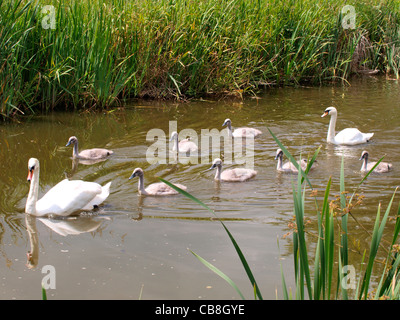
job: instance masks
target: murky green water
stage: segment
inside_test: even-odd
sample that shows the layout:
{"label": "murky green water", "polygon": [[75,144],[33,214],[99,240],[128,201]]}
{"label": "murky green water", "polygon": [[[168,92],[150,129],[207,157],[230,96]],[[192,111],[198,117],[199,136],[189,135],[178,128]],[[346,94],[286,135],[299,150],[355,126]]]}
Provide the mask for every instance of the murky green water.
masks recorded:
{"label": "murky green water", "polygon": [[[159,198],[140,198],[137,193],[137,180],[127,180],[135,167],[142,167],[145,171],[145,184],[157,182],[157,176],[186,185],[191,193],[209,205],[226,224],[243,250],[265,298],[282,297],[280,270],[281,262],[289,284],[293,280],[291,238],[281,238],[290,230],[287,226],[292,216],[292,181],[296,176],[277,173],[274,157],[277,146],[266,128],[270,128],[295,156],[311,154],[322,144],[317,167],[310,175],[311,181],[320,192],[320,199],[329,176],[333,177],[333,196],[338,190],[341,155],[345,156],[346,189],[352,192],[361,179],[359,158],[362,150],[367,149],[375,160],[386,154],[385,161],[393,163],[394,171],[384,175],[371,175],[360,190],[365,196],[364,203],[352,212],[364,226],[372,230],[377,207],[381,200],[384,209],[399,182],[400,154],[398,128],[400,121],[400,89],[397,81],[369,78],[357,81],[347,88],[300,88],[271,89],[258,99],[250,99],[243,102],[221,101],[202,101],[183,104],[144,102],[105,114],[82,114],[58,113],[33,118],[21,124],[3,124],[0,128],[0,299],[41,299],[42,266],[53,265],[56,271],[56,289],[48,289],[48,299],[223,299],[240,298],[228,284],[206,268],[191,254],[192,250],[219,268],[235,281],[248,298],[253,298],[253,291],[234,249],[220,223],[212,219],[211,214],[182,196]],[[240,184],[223,183],[219,185],[213,181],[214,172],[208,171],[210,164],[147,164],[146,151],[153,142],[145,140],[150,129],[160,128],[169,136],[169,121],[177,121],[178,131],[189,127],[199,133],[203,129],[220,129],[224,119],[230,117],[234,126],[252,126],[265,132],[256,141],[254,146],[256,179]],[[24,208],[29,186],[27,180],[27,162],[30,157],[36,157],[41,161],[40,196],[67,175],[74,179],[82,179],[104,184],[112,180],[111,193],[100,211],[71,220],[25,219]],[[329,119],[320,117],[326,107],[332,105],[339,109],[337,128],[357,127],[364,132],[375,132],[370,144],[350,147],[327,146],[326,139]],[[80,148],[105,147],[116,152],[109,160],[90,165],[80,164],[73,166],[71,148],[64,145],[72,134],[79,138]],[[363,250],[369,243],[369,238],[361,227],[351,221],[351,241]],[[315,211],[310,197],[310,220],[315,224]],[[355,252],[351,257],[356,264],[361,256]],[[32,253],[31,264],[27,264],[27,251]]]}

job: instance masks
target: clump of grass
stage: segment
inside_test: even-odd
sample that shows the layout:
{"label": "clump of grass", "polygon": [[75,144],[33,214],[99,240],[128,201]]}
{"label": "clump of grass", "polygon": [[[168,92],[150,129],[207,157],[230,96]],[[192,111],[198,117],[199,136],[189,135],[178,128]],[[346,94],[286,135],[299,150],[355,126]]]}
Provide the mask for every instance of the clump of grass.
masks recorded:
{"label": "clump of grass", "polygon": [[[305,203],[307,184],[312,190],[312,185],[308,177],[308,172],[320,149],[317,150],[303,173],[300,167],[297,182],[293,184],[293,205],[294,219],[292,237],[293,235],[293,246],[295,285],[294,297],[288,290],[284,274],[282,273],[283,299],[312,299],[316,300],[327,299],[350,299],[349,291],[346,285],[346,266],[350,266],[348,240],[348,222],[349,216],[353,217],[351,212],[354,207],[359,204],[360,198],[356,193],[358,189],[383,158],[365,175],[351,196],[347,196],[344,175],[344,161],[342,157],[340,177],[340,196],[338,197],[339,205],[337,206],[329,199],[331,190],[332,178],[328,179],[321,206],[315,198],[318,221],[316,247],[313,257],[309,255],[309,245],[306,241],[306,208]],[[369,234],[371,238],[369,253],[364,252],[361,264],[366,263],[366,269],[356,287],[351,293],[353,299],[400,299],[400,281],[398,273],[400,265],[399,245],[396,244],[400,230],[400,205],[397,212],[395,225],[392,238],[388,247],[383,240],[383,235],[389,216],[397,189],[397,187],[381,219],[381,205],[378,206],[374,228]],[[262,300],[262,296],[253,274],[238,244],[224,223],[220,220],[239,256],[254,291],[254,297]],[[387,255],[385,265],[377,283],[374,283],[375,288],[371,289],[371,278],[377,275],[373,273],[378,251],[381,246],[387,251]],[[224,279],[234,288],[244,300],[244,297],[237,285],[223,272],[193,252],[193,253],[204,265]],[[215,215],[214,211],[197,198],[167,181],[159,179]],[[274,139],[292,163],[298,167],[298,164],[292,156],[273,133],[269,130]],[[338,223],[335,231],[335,219]],[[339,207],[339,213],[334,211]],[[338,233],[338,240],[334,235]]]}
{"label": "clump of grass", "polygon": [[[308,298],[318,300],[336,298],[349,299],[349,291],[345,284],[347,266],[352,265],[349,260],[348,235],[348,220],[354,206],[353,202],[355,198],[356,190],[350,197],[346,197],[344,177],[344,162],[342,158],[340,178],[340,214],[336,213],[332,204],[329,200],[332,179],[330,177],[326,186],[321,212],[317,206],[318,228],[317,246],[314,255],[314,265],[310,264],[305,237],[305,209],[304,202],[306,190],[301,183],[300,174],[297,185],[293,187],[294,209],[296,230],[293,234],[293,244],[296,286],[295,299],[302,299]],[[381,220],[381,205],[378,206],[374,228],[370,234],[371,240],[369,254],[366,262],[367,266],[362,279],[354,289],[353,299],[365,299],[369,298],[371,279],[373,275],[373,269],[376,264],[375,260],[379,247],[383,246],[382,239],[383,234],[397,189],[396,189]],[[398,211],[395,228],[392,241],[387,250],[386,264],[382,273],[373,298],[377,299],[383,297],[397,300],[400,296],[399,291],[400,285],[398,281],[397,271],[400,262],[400,258],[397,253],[393,251],[400,229],[400,211]],[[289,298],[283,276],[284,297]],[[338,230],[335,230],[334,219],[338,219]],[[333,272],[335,263],[338,264],[337,272]],[[363,179],[360,184],[367,178],[372,169]],[[364,252],[362,264],[367,253]],[[339,235],[335,242],[335,234]],[[307,288],[307,296],[304,289]],[[339,249],[335,250],[338,245]]]}
{"label": "clump of grass", "polygon": [[[344,18],[341,10],[347,1],[328,2],[319,0],[308,1],[244,0],[202,1],[193,5],[190,0],[143,0],[136,2],[117,0],[85,1],[0,0],[0,114],[5,118],[17,115],[57,109],[71,110],[108,107],[122,105],[127,98],[139,97],[183,99],[208,95],[234,95],[253,94],[266,86],[275,85],[318,84],[348,80],[352,73],[375,71],[399,75],[400,57],[399,48],[400,4],[391,0],[382,1],[372,0],[367,3],[353,3],[356,15],[356,29],[343,29],[341,22]],[[55,29],[44,29],[41,22],[47,15],[41,11],[45,5],[53,5],[55,10]]]}

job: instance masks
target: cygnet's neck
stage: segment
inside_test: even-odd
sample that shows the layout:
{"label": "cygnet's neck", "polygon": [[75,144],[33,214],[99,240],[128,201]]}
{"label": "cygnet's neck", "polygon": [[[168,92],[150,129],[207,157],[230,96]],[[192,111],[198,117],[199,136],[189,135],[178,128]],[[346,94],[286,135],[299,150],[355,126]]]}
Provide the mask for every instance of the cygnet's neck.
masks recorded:
{"label": "cygnet's neck", "polygon": [[363,160],[361,168],[361,171],[367,171],[368,156],[364,156],[362,160]]}
{"label": "cygnet's neck", "polygon": [[283,156],[281,155],[279,155],[277,161],[277,170],[282,170],[283,158]]}
{"label": "cygnet's neck", "polygon": [[220,164],[216,166],[216,172],[215,177],[214,179],[218,181],[222,180],[221,179],[221,177],[222,165]]}
{"label": "cygnet's neck", "polygon": [[173,151],[177,151],[175,152],[179,153],[179,147],[178,136],[177,133],[174,137],[173,141],[174,141],[173,147]]}
{"label": "cygnet's neck", "polygon": [[229,121],[227,124],[227,128],[229,136],[232,137],[232,129],[231,124]]}
{"label": "cygnet's neck", "polygon": [[144,187],[144,175],[139,175],[138,188],[138,190],[139,194],[143,195],[147,195],[147,193]]}
{"label": "cygnet's neck", "polygon": [[78,141],[76,141],[73,145],[73,158],[77,158],[79,156],[78,145]]}

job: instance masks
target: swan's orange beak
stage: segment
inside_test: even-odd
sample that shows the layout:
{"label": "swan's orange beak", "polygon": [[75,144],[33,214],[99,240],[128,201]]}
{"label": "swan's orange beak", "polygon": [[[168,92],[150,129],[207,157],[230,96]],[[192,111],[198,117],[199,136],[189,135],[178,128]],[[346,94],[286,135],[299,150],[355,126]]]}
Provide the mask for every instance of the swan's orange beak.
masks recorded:
{"label": "swan's orange beak", "polygon": [[33,170],[29,170],[28,176],[27,177],[27,181],[31,181],[32,179],[33,174]]}
{"label": "swan's orange beak", "polygon": [[326,110],[323,114],[323,115],[320,116],[323,117],[324,117],[330,113],[327,111]]}

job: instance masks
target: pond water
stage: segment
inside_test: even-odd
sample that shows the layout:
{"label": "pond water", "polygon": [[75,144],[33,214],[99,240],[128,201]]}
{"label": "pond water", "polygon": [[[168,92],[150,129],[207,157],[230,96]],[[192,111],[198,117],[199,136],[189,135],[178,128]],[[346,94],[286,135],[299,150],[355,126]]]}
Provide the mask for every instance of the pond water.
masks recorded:
{"label": "pond water", "polygon": [[[145,172],[145,184],[158,182],[158,177],[188,186],[188,191],[208,205],[224,222],[240,245],[260,287],[263,297],[269,299],[282,298],[280,268],[281,264],[289,285],[293,288],[291,236],[282,237],[290,231],[288,224],[292,217],[292,183],[298,176],[277,172],[274,158],[277,146],[268,131],[268,126],[295,157],[311,155],[321,145],[317,167],[310,175],[311,184],[319,190],[318,199],[322,198],[328,178],[332,176],[333,182],[331,198],[338,194],[340,165],[343,154],[345,163],[346,189],[352,192],[362,178],[360,155],[363,150],[369,150],[371,160],[377,160],[385,154],[385,161],[393,163],[394,170],[384,175],[372,174],[358,191],[365,196],[364,202],[352,212],[366,229],[372,230],[379,201],[384,209],[399,182],[400,154],[398,128],[400,121],[400,90],[398,81],[374,78],[366,78],[352,81],[351,86],[310,88],[272,88],[258,98],[241,101],[193,101],[189,103],[137,102],[126,108],[100,114],[55,113],[44,116],[37,116],[18,124],[12,123],[0,125],[0,299],[41,299],[41,280],[47,275],[44,265],[54,266],[56,288],[47,290],[48,299],[240,299],[233,288],[203,265],[192,255],[193,251],[226,273],[250,300],[254,297],[253,290],[231,242],[220,223],[207,211],[182,195],[159,198],[138,196],[137,179],[127,180],[135,167],[142,167]],[[145,139],[151,129],[158,128],[170,135],[170,121],[176,121],[178,131],[189,128],[200,134],[201,129],[221,129],[225,118],[231,118],[233,126],[251,126],[264,132],[254,143],[254,167],[258,172],[256,178],[244,183],[217,183],[213,181],[215,171],[207,171],[210,163],[186,164],[179,163],[149,164],[145,153],[154,142]],[[40,159],[40,196],[66,176],[102,184],[112,181],[110,196],[98,211],[67,220],[26,218],[24,207],[29,188],[27,163],[30,156]],[[327,144],[326,139],[329,117],[320,118],[325,108],[332,105],[338,108],[337,129],[356,126],[363,132],[375,132],[374,138],[368,144],[349,147],[340,147]],[[115,152],[108,160],[92,164],[73,164],[71,147],[65,146],[71,135],[78,136],[80,148],[105,147]],[[370,240],[364,229],[350,219],[349,227],[353,252],[349,258],[357,265]],[[311,227],[317,223],[314,199],[310,197],[307,201]],[[388,239],[393,221],[388,223]],[[28,264],[28,250],[32,254]],[[310,250],[314,240],[310,237]],[[397,211],[398,196],[394,206]]]}

